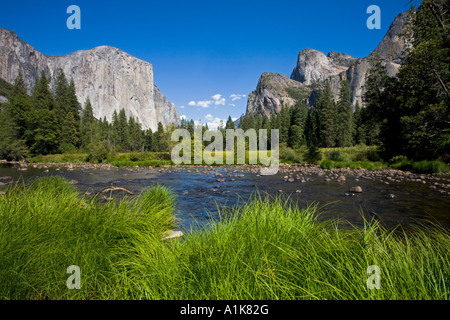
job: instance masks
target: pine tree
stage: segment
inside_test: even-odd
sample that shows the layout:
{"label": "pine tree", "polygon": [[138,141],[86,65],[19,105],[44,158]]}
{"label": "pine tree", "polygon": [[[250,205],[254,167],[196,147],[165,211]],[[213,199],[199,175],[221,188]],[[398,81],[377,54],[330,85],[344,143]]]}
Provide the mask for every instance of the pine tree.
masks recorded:
{"label": "pine tree", "polygon": [[321,141],[321,145],[324,147],[335,147],[336,123],[336,106],[331,89],[331,84],[327,81],[323,90],[319,91],[318,96],[316,103],[316,107],[318,111],[319,128],[318,128]]}
{"label": "pine tree", "polygon": [[353,116],[351,106],[351,95],[347,80],[342,80],[340,86],[339,100],[336,107],[337,111],[336,122],[335,126],[336,128],[336,147],[348,147],[352,146],[353,142],[354,127]]}
{"label": "pine tree", "polygon": [[68,98],[68,84],[64,72],[60,70],[57,76],[55,84],[54,96],[55,102],[55,108],[56,114],[60,123],[61,123],[61,127],[65,127],[65,118],[67,114],[70,110],[69,111]]}
{"label": "pine tree", "polygon": [[299,102],[291,108],[291,125],[289,133],[289,143],[293,148],[297,148],[306,143],[305,134],[305,128],[306,120],[308,113],[308,109],[305,103]]}
{"label": "pine tree", "polygon": [[152,143],[153,137],[153,133],[150,127],[149,129],[144,132],[144,151],[150,151],[148,152],[154,151]]}
{"label": "pine tree", "polygon": [[321,157],[320,149],[319,148],[320,140],[319,131],[320,133],[319,126],[319,111],[316,109],[312,109],[307,115],[305,123],[305,131],[306,141],[308,149],[308,152],[305,159],[312,163],[316,163]]}
{"label": "pine tree", "polygon": [[52,94],[51,94],[48,81],[44,72],[45,71],[41,71],[41,76],[37,82],[36,81],[35,87],[32,94],[32,101],[34,108],[42,110],[53,110],[55,105]]}
{"label": "pine tree", "polygon": [[120,135],[119,124],[118,115],[116,110],[114,110],[112,118],[111,133],[111,141],[112,147],[114,151],[118,150],[120,146]]}
{"label": "pine tree", "polygon": [[83,146],[86,147],[95,141],[98,141],[99,133],[98,125],[96,120],[93,114],[93,109],[89,97],[87,97],[85,102],[84,107],[82,114],[80,128],[80,132]]}
{"label": "pine tree", "polygon": [[362,111],[359,102],[357,102],[355,106],[355,111],[353,115],[354,121],[354,126],[355,130],[354,131],[354,135],[353,139],[355,144],[366,144],[366,134],[362,116]]}
{"label": "pine tree", "polygon": [[12,90],[12,94],[9,98],[9,102],[6,106],[7,112],[13,121],[16,139],[24,139],[25,133],[28,126],[29,116],[32,109],[32,105],[31,100],[27,93],[26,86],[20,73],[15,80],[15,82]]}
{"label": "pine tree", "polygon": [[118,127],[119,141],[120,149],[125,152],[129,150],[129,145],[130,139],[128,127],[128,123],[125,111],[123,108],[119,111],[118,118]]}
{"label": "pine tree", "polygon": [[29,113],[27,129],[25,133],[25,138],[29,147],[34,154],[43,154],[56,153],[61,142],[61,129],[59,125],[58,119],[54,109],[55,103],[49,88],[49,84],[43,71],[40,78],[36,84],[32,94],[32,98],[33,110]]}
{"label": "pine tree", "polygon": [[227,122],[226,121],[226,125],[225,129],[235,129],[235,125],[231,118],[231,116],[229,116]]}
{"label": "pine tree", "polygon": [[289,137],[290,121],[291,123],[290,116],[290,112],[288,107],[284,105],[279,114],[279,121],[280,139],[280,143],[288,143],[289,141]]}
{"label": "pine tree", "polygon": [[388,129],[383,132],[383,141],[387,155],[391,156],[399,152],[414,159],[433,159],[450,154],[450,131],[449,127],[450,111],[450,37],[449,33],[450,7],[448,0],[424,0],[414,15],[412,22],[412,39],[413,45],[407,57],[404,65],[398,73],[398,81],[394,83],[391,94],[395,97],[398,121],[391,121],[394,127],[398,122],[400,129],[400,149],[396,141],[388,140],[388,135],[393,131]]}
{"label": "pine tree", "polygon": [[76,94],[76,90],[73,78],[72,78],[68,86],[67,91],[67,96],[68,110],[71,111],[74,117],[75,121],[75,123],[79,123],[80,119],[81,110],[81,106],[79,102]]}

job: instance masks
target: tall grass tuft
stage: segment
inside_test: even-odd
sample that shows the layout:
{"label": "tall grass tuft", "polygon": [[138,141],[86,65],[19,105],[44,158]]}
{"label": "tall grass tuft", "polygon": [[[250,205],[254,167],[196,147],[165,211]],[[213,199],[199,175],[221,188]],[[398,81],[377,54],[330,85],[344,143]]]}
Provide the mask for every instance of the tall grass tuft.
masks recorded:
{"label": "tall grass tuft", "polygon": [[[419,227],[409,230],[387,230],[375,221],[367,221],[363,227],[342,228],[337,221],[318,221],[318,207],[313,205],[302,209],[286,200],[257,196],[231,213],[221,214],[204,229],[188,232],[183,240],[163,241],[162,233],[174,227],[174,198],[170,190],[162,186],[150,188],[137,197],[106,204],[79,196],[74,188],[61,178],[51,177],[37,180],[29,187],[17,185],[9,189],[0,199],[0,299],[7,299],[445,299],[449,299],[450,271],[449,253],[450,243],[449,231],[441,227]],[[78,265],[81,270],[81,290],[69,290],[65,284],[69,275],[65,272],[69,265]],[[381,289],[367,288],[367,267],[375,264],[381,269]]]}

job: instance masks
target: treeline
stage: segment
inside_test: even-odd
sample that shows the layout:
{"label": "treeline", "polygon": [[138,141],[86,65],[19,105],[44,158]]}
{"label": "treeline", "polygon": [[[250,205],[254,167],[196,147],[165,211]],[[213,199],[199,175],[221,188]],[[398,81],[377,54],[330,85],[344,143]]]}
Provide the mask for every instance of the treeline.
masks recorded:
{"label": "treeline", "polygon": [[165,128],[160,122],[156,131],[142,129],[141,124],[133,117],[127,118],[124,108],[114,114],[110,123],[105,118],[97,120],[94,116],[91,101],[87,98],[82,109],[77,99],[73,79],[69,83],[61,70],[55,80],[55,86],[53,92],[43,71],[36,84],[30,97],[27,93],[25,82],[20,74],[13,85],[8,91],[8,102],[1,105],[0,114],[0,157],[11,160],[19,160],[30,155],[34,155],[83,151],[87,152],[100,151],[108,153],[113,152],[145,151],[164,152],[169,151],[170,132],[174,129],[169,126]]}
{"label": "treeline", "polygon": [[357,135],[356,123],[352,112],[350,90],[347,81],[343,80],[340,86],[340,94],[337,102],[334,100],[330,84],[327,82],[324,88],[318,91],[318,95],[315,107],[310,109],[304,102],[299,102],[291,108],[283,107],[279,113],[271,117],[251,114],[242,116],[240,126],[244,131],[250,128],[259,129],[279,129],[279,143],[284,143],[289,147],[296,149],[304,145],[313,145],[319,147],[347,147],[351,146],[360,139]]}

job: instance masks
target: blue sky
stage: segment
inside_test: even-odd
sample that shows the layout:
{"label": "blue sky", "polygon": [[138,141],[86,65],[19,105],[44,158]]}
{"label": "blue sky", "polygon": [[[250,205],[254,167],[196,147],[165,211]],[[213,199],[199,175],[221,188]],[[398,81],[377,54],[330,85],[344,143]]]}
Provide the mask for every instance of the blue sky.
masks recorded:
{"label": "blue sky", "polygon": [[[130,54],[153,64],[155,83],[169,100],[177,106],[180,115],[212,124],[231,115],[235,119],[245,112],[248,94],[255,88],[262,72],[280,73],[289,77],[296,63],[298,51],[307,48],[313,48],[327,53],[331,51],[344,52],[356,57],[366,57],[380,42],[397,14],[410,8],[409,0],[368,0],[340,1],[318,0],[314,1],[290,0],[240,0],[139,1],[132,0],[124,1],[42,0],[38,1],[8,1],[2,4],[0,15],[0,26],[14,31],[25,41],[46,55],[64,55],[82,49],[88,49],[102,45],[114,46]],[[67,7],[74,4],[81,8],[81,30],[70,30],[66,27]],[[365,12],[370,5],[378,5],[381,9],[381,30],[369,30],[365,24],[370,15]]]}

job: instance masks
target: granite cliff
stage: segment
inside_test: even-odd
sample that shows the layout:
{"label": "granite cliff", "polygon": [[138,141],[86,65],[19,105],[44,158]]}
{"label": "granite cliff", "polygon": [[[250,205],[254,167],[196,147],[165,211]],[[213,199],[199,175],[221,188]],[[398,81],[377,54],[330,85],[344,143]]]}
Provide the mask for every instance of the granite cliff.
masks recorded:
{"label": "granite cliff", "polygon": [[[263,73],[258,83],[256,90],[248,94],[247,113],[271,115],[280,111],[283,105],[290,107],[300,100],[304,101],[310,106],[314,105],[317,89],[323,87],[326,81],[330,82],[335,99],[338,98],[340,81],[345,79],[349,82],[353,107],[358,103],[363,106],[362,98],[364,93],[364,86],[367,74],[372,65],[371,59],[375,56],[381,58],[390,76],[395,76],[402,62],[402,53],[407,44],[403,34],[409,17],[409,11],[397,15],[382,41],[368,57],[362,58],[356,58],[344,53],[330,52],[326,55],[322,52],[312,49],[304,49],[299,52],[296,65],[292,72],[290,79],[285,76]],[[302,94],[290,94],[297,91]]]}
{"label": "granite cliff", "polygon": [[79,102],[83,104],[88,96],[91,101],[95,117],[99,119],[104,117],[111,122],[114,110],[118,111],[123,107],[127,115],[135,117],[142,125],[143,129],[149,129],[156,130],[158,122],[165,124],[174,123],[179,124],[179,115],[177,110],[160,91],[153,82],[153,66],[149,63],[134,57],[116,48],[108,46],[102,46],[89,50],[81,50],[65,56],[48,56],[41,53],[28,44],[24,42],[12,31],[0,28],[0,77],[12,84],[20,72],[30,92],[42,71],[52,80],[51,86],[59,70],[63,70],[68,79],[73,78]]}

